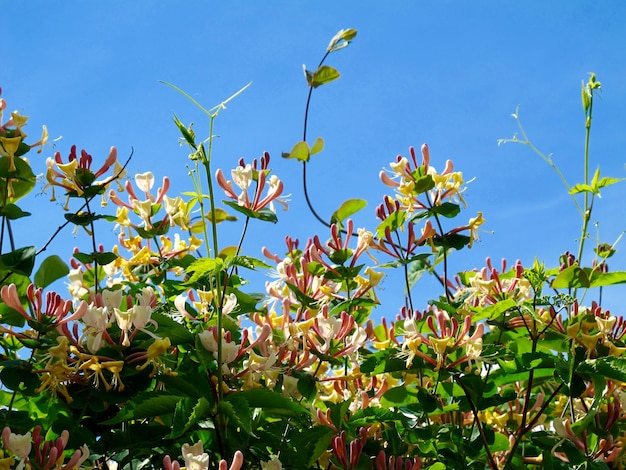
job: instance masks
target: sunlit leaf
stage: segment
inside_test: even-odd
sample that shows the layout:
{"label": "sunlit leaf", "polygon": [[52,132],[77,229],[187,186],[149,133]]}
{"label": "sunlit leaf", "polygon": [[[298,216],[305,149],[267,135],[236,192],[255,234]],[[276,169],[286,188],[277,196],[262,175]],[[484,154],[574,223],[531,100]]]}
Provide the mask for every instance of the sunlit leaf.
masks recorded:
{"label": "sunlit leaf", "polygon": [[331,223],[338,224],[341,228],[342,222],[354,214],[363,209],[367,205],[367,201],[363,199],[350,199],[343,202],[339,208],[332,214],[331,219]]}
{"label": "sunlit leaf", "polygon": [[313,155],[318,153],[322,151],[324,147],[324,140],[320,137],[318,137],[313,144],[310,151],[310,155]]}
{"label": "sunlit leaf", "polygon": [[321,65],[312,75],[309,82],[309,86],[316,88],[320,86],[331,82],[341,77],[338,71],[332,67],[325,65]]}
{"label": "sunlit leaf", "polygon": [[283,158],[292,159],[296,159],[296,160],[305,162],[309,160],[311,154],[308,143],[304,142],[305,141],[300,141],[294,145],[290,152],[282,154]]}

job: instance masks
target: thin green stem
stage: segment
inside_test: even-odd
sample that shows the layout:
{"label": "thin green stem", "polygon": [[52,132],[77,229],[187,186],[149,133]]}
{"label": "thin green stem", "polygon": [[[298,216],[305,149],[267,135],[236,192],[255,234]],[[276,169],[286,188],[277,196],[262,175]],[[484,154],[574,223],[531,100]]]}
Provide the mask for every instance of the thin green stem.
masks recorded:
{"label": "thin green stem", "polygon": [[[95,227],[93,218],[91,218],[90,223],[90,227],[91,231],[90,236],[92,243],[92,252],[95,257],[97,250],[97,245],[95,237]],[[94,292],[97,296],[99,288],[98,268],[99,264],[96,258],[93,260],[94,266],[93,270],[94,272]],[[89,204],[90,201],[89,198],[85,198],[85,206],[89,215],[94,215],[91,211]]]}
{"label": "thin green stem", "polygon": [[[584,165],[584,184],[589,186],[589,148],[591,127],[593,103],[593,93],[589,92],[589,105],[586,113],[585,130]],[[582,261],[583,252],[586,238],[588,237],[587,232],[593,204],[593,198],[588,191],[584,191],[584,201],[583,224],[581,231],[581,235],[577,259],[580,265]]]}
{"label": "thin green stem", "polygon": [[[205,155],[203,155],[202,162],[205,169],[205,175],[207,180],[208,194],[211,218],[212,240],[213,256],[217,256],[219,249],[216,217],[213,184],[213,180],[211,172],[211,162],[213,138],[213,132],[214,122],[217,112],[210,116],[209,129],[208,147]],[[221,290],[221,281],[219,273],[212,278],[215,284],[210,288],[216,293],[217,317],[217,326],[218,336],[217,340],[218,386],[218,402],[222,400],[223,394],[223,377],[222,368],[223,354],[222,347],[223,325],[222,312],[223,298]],[[200,149],[204,149],[203,145]]]}
{"label": "thin green stem", "polygon": [[527,146],[550,166],[556,173],[561,180],[571,197],[573,202],[582,218],[584,216],[584,212],[577,200],[574,194],[570,193],[571,188],[566,179],[552,159],[550,155],[546,156],[530,141],[523,127],[519,118],[519,106],[513,115],[518,126],[519,131],[523,138],[523,140],[519,139],[516,134],[512,139],[500,139],[497,144],[508,143],[519,143]]}

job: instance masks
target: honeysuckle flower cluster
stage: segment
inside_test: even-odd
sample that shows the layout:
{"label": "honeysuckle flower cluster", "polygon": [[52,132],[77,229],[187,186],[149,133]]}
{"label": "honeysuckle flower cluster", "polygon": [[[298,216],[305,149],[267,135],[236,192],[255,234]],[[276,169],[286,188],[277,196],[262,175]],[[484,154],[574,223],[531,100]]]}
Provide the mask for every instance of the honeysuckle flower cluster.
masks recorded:
{"label": "honeysuckle flower cluster", "polygon": [[[58,187],[63,189],[69,195],[64,209],[69,210],[69,197],[84,197],[86,192],[91,193],[90,188],[95,188],[97,193],[103,193],[111,182],[123,176],[124,171],[117,158],[117,149],[113,146],[101,167],[97,170],[92,170],[93,157],[83,149],[78,157],[76,145],[72,145],[67,162],[62,161],[61,152],[56,152],[53,158],[48,158],[46,163],[47,167],[46,176],[47,186],[52,188],[51,201],[56,200],[54,188]],[[107,173],[111,168],[113,173],[101,181],[97,179]]]}
{"label": "honeysuckle flower cluster", "polygon": [[[449,258],[472,246],[484,221],[481,211],[467,221],[461,213],[467,205],[464,176],[449,160],[438,173],[427,144],[421,147],[421,160],[411,147],[408,158],[400,156],[378,177],[390,191],[375,210],[377,227],[356,227],[351,217],[361,204],[349,201],[334,213],[329,224],[301,241],[286,235],[284,252],[261,249],[262,260],[244,249],[251,219],[278,223],[275,204],[284,204],[286,183],[270,173],[268,153],[248,164],[242,158],[227,179],[223,169],[212,170],[211,138],[198,143],[193,128],[174,119],[197,164],[205,166],[207,184],[200,184],[200,166],[190,171],[195,192],[177,196],[167,175],[157,189],[153,172],[145,171],[127,180],[114,146],[98,165],[89,153],[72,147],[65,161],[59,152],[47,160],[46,183],[82,204],[75,213],[65,214],[66,223],[86,228],[88,252],[75,247],[67,263],[58,256],[39,257],[47,248],[18,247],[11,220],[28,216],[16,204],[34,188],[34,173],[24,155],[35,146],[24,144],[26,117],[14,112],[0,130],[0,234],[0,321],[0,418],[3,422],[0,469],[156,468],[209,470],[320,468],[336,470],[478,468],[498,469],[513,468],[624,468],[626,464],[626,372],[624,368],[626,320],[603,306],[596,288],[626,283],[626,272],[610,271],[607,260],[615,251],[615,244],[599,243],[589,267],[582,265],[584,242],[591,239],[583,228],[578,257],[567,252],[550,268],[539,262],[497,266],[488,258],[484,268],[452,273]],[[223,239],[215,224],[232,218],[230,211],[245,215],[239,245]],[[431,274],[442,285],[423,309],[418,306],[419,278]],[[324,148],[320,138],[311,147],[304,139],[287,156],[305,165]],[[310,90],[339,77],[335,69],[322,63],[316,71],[305,71]],[[390,272],[398,267],[404,296],[381,306],[380,287],[398,282]],[[347,28],[333,37],[324,57],[346,47],[357,33]],[[599,177],[568,189],[593,195],[615,181]],[[108,251],[99,239],[103,226],[118,232],[118,243]],[[594,91],[600,86],[593,76],[582,92],[588,119]],[[89,203],[99,195],[116,213],[96,213]],[[248,278],[252,270],[265,270],[273,278],[259,286]],[[212,122],[230,99],[205,112]],[[52,284],[66,277],[69,292],[63,293]],[[227,195],[221,208],[214,189]],[[51,234],[52,241],[66,225]]]}
{"label": "honeysuckle flower cluster", "polygon": [[[237,205],[253,212],[260,212],[267,208],[272,212],[276,212],[274,203],[278,203],[287,209],[287,201],[281,197],[284,187],[282,181],[275,175],[269,175],[270,154],[266,152],[259,160],[254,159],[252,163],[246,164],[242,158],[238,166],[231,171],[232,182],[226,179],[221,169],[217,170],[215,175],[217,183],[224,191],[228,197],[236,201]],[[237,186],[238,190],[234,190],[233,183]],[[253,193],[249,193],[252,185]],[[267,189],[266,195],[262,193]]]}

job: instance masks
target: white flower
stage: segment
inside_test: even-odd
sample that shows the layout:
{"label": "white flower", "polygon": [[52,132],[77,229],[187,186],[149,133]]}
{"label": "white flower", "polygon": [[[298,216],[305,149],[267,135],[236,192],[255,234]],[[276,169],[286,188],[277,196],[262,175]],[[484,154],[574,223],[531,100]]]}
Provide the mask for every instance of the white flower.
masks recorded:
{"label": "white flower", "polygon": [[185,466],[187,470],[207,470],[209,463],[209,457],[208,453],[204,453],[202,443],[203,442],[199,441],[191,447],[187,444],[183,444],[182,449],[182,455],[185,462]]}
{"label": "white flower", "polygon": [[269,461],[261,461],[261,470],[282,470],[282,465],[277,456],[273,455],[272,455]]}
{"label": "white flower", "polygon": [[16,470],[22,470],[24,467],[32,448],[32,442],[31,433],[29,432],[23,435],[12,433],[9,427],[4,427],[2,434],[2,440],[4,445],[7,450],[19,458],[20,458],[20,462],[16,468]]}

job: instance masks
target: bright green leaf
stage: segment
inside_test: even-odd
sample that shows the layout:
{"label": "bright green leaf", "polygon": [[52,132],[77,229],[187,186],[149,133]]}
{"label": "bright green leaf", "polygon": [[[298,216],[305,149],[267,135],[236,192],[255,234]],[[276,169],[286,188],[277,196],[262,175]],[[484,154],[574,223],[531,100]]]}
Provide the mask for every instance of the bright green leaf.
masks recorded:
{"label": "bright green leaf", "polygon": [[367,201],[363,199],[349,199],[342,203],[338,210],[332,214],[331,219],[331,223],[335,223],[341,226],[343,221],[364,208],[367,204]]}
{"label": "bright green leaf", "polygon": [[331,82],[341,77],[338,71],[332,67],[325,65],[321,65],[312,75],[309,85],[314,88],[316,88],[320,86]]}
{"label": "bright green leaf", "polygon": [[295,159],[299,161],[307,162],[309,159],[311,154],[308,143],[304,142],[305,141],[300,141],[293,146],[292,150],[288,153],[283,153],[282,156],[288,159]]}
{"label": "bright green leaf", "polygon": [[320,137],[318,137],[313,144],[310,151],[310,155],[313,155],[318,153],[322,151],[324,147],[324,140]]}
{"label": "bright green leaf", "polygon": [[224,261],[220,258],[199,258],[188,266],[186,270],[187,273],[192,275],[188,282],[192,283],[206,276],[215,275],[221,271],[224,265]]}

